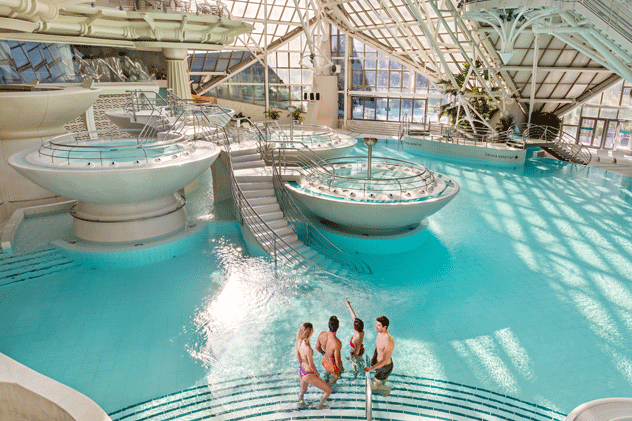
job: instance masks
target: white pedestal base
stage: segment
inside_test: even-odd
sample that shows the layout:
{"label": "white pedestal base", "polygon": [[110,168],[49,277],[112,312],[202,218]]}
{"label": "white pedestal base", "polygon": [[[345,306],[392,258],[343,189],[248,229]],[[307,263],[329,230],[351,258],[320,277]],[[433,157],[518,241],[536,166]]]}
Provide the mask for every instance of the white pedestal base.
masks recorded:
{"label": "white pedestal base", "polygon": [[175,193],[158,199],[139,203],[117,204],[102,204],[82,201],[77,204],[71,212],[74,218],[73,229],[74,235],[84,240],[95,242],[130,242],[143,240],[168,234],[181,228],[188,222],[184,206],[184,199]]}

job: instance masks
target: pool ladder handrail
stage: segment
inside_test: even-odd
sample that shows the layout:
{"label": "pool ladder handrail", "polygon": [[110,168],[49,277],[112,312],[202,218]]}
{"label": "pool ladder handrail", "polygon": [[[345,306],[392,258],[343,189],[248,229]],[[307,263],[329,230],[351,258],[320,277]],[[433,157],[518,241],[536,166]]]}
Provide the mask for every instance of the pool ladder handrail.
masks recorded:
{"label": "pool ladder handrail", "polygon": [[358,273],[367,274],[373,273],[370,266],[350,253],[344,251],[337,246],[322,233],[309,219],[303,212],[286,187],[282,177],[283,169],[288,168],[282,166],[281,154],[291,151],[302,155],[303,151],[293,148],[280,149],[276,148],[271,151],[273,175],[273,184],[277,200],[286,219],[298,237],[307,245],[311,247],[316,244],[315,250],[327,257]]}
{"label": "pool ladder handrail", "polygon": [[[372,382],[369,370],[365,372],[366,396],[366,400],[365,404],[366,410],[366,417],[367,421],[372,421]],[[366,366],[370,368],[370,363],[368,355],[365,355],[366,362]]]}
{"label": "pool ladder handrail", "polygon": [[[231,136],[226,126],[217,129],[224,133],[224,136],[219,136],[221,146],[225,149],[227,156],[231,189],[232,194],[240,224],[245,224],[261,247],[265,251],[274,259],[275,264],[280,260],[293,266],[301,266],[307,269],[312,268],[326,273],[337,278],[346,279],[339,275],[328,271],[304,255],[278,235],[259,215],[254,209],[244,194],[236,180],[233,169],[230,151],[230,142]],[[263,135],[258,128],[259,132],[258,136],[263,139]],[[217,141],[217,139],[212,139],[212,141]],[[259,234],[258,238],[255,234]],[[205,115],[203,111],[201,114]]]}
{"label": "pool ladder handrail", "polygon": [[479,145],[487,147],[493,147],[493,145],[504,144],[519,149],[525,149],[526,145],[523,139],[514,137],[514,130],[513,126],[506,130],[499,131],[486,128],[478,128],[473,132],[468,124],[467,128],[460,125],[426,122],[414,122],[407,113],[400,124],[399,141],[403,140],[404,136],[408,135],[416,129],[425,136],[430,138],[435,141],[466,145],[469,142],[473,142],[475,146]]}
{"label": "pool ladder handrail", "polygon": [[583,165],[588,165],[592,159],[592,155],[589,148],[581,143],[576,143],[576,138],[563,130],[554,128],[549,126],[545,126],[533,124],[526,124],[522,130],[522,135],[523,139],[534,139],[544,141],[546,145],[538,145],[557,158],[561,160]]}

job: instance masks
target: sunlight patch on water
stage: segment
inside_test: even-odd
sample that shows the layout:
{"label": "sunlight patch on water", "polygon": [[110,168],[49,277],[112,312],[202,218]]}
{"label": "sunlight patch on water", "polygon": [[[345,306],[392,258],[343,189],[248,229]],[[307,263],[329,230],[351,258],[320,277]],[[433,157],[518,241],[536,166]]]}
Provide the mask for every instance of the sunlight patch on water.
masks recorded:
{"label": "sunlight patch on water", "polygon": [[526,264],[529,269],[535,272],[540,272],[540,265],[536,256],[533,252],[532,247],[524,243],[514,243],[513,247],[515,251],[517,256]]}
{"label": "sunlight patch on water", "polygon": [[519,340],[511,330],[510,327],[494,332],[494,336],[503,349],[507,354],[516,368],[523,377],[531,381],[535,381],[536,376],[533,370],[531,361],[526,350],[521,346]]}
{"label": "sunlight patch on water", "polygon": [[632,385],[632,359],[624,355],[613,347],[606,344],[604,347],[604,352],[611,357],[614,363],[616,368],[626,379]]}
{"label": "sunlight patch on water", "polygon": [[606,272],[609,270],[608,265],[599,256],[598,252],[590,243],[586,243],[578,240],[568,239],[568,243],[570,247],[574,254],[575,258],[584,262],[586,266]]}
{"label": "sunlight patch on water", "polygon": [[543,229],[536,227],[532,227],[531,231],[539,243],[544,244],[555,244],[559,243],[558,237],[551,232],[551,231],[547,229]]}
{"label": "sunlight patch on water", "polygon": [[524,214],[523,218],[528,225],[535,228],[535,227],[547,230],[549,229],[549,225],[546,220],[539,215],[533,213],[532,209],[524,209]]}
{"label": "sunlight patch on water", "polygon": [[632,294],[628,288],[620,281],[610,276],[606,276],[599,274],[593,275],[593,282],[607,299],[608,299],[613,303],[627,310],[632,310]]}
{"label": "sunlight patch on water", "polygon": [[570,291],[569,293],[576,307],[588,322],[589,327],[595,334],[612,343],[616,343],[622,340],[621,335],[609,314],[606,308],[604,308],[600,302],[581,292],[577,291]]}
{"label": "sunlight patch on water", "polygon": [[572,238],[578,240],[582,239],[577,229],[576,225],[572,224],[568,221],[557,218],[554,218],[553,222],[558,231],[560,235],[566,238]]}
{"label": "sunlight patch on water", "polygon": [[629,331],[632,331],[632,312],[627,311],[620,309],[616,311],[619,317],[625,326]]}
{"label": "sunlight patch on water", "polygon": [[526,241],[527,239],[522,225],[523,225],[522,221],[513,217],[511,218],[503,218],[502,221],[505,227],[506,233],[510,236],[515,240],[520,241]]}
{"label": "sunlight patch on water", "polygon": [[423,341],[404,339],[397,339],[397,347],[407,350],[398,357],[394,364],[401,367],[409,367],[406,371],[406,375],[428,377],[434,379],[447,380],[444,368],[440,361],[440,359],[435,351],[432,343]]}
{"label": "sunlight patch on water", "polygon": [[499,219],[497,215],[482,211],[480,215],[484,218],[487,223],[494,231],[502,233],[506,229],[501,224]]}
{"label": "sunlight patch on water", "polygon": [[506,393],[518,393],[519,389],[518,384],[508,368],[498,354],[496,345],[492,337],[488,336],[483,336],[473,339],[468,339],[464,341],[452,341],[451,343],[457,352],[467,363],[478,378],[483,382],[488,384],[492,382],[494,387],[498,387]]}

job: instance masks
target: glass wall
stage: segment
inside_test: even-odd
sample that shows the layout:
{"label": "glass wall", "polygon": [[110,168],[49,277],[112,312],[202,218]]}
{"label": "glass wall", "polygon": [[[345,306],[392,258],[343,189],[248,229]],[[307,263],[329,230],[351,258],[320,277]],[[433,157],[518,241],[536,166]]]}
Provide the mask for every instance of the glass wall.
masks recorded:
{"label": "glass wall", "polygon": [[[278,50],[268,55],[268,93],[270,107],[285,108],[290,105],[305,107],[307,102],[303,100],[305,94],[311,92],[313,71],[301,64],[306,62],[305,58],[302,53],[302,46],[305,41],[303,35],[286,44]],[[210,90],[206,95],[260,105],[265,105],[265,68],[261,62],[258,61],[231,77],[225,82]],[[231,52],[194,52],[189,58],[190,72],[209,72],[224,73],[236,65],[252,56],[250,52],[233,51]],[[203,83],[204,75],[193,75],[191,80],[195,83]]]}
{"label": "glass wall", "polygon": [[576,142],[595,149],[624,149],[628,150],[632,147],[630,136],[632,129],[632,99],[630,95],[632,84],[626,81],[621,81],[604,92],[593,97],[582,106],[575,109],[563,117],[564,131],[570,134],[576,138]]}
{"label": "glass wall", "polygon": [[[442,96],[439,88],[422,75],[413,71],[370,46],[352,38],[352,48],[350,62],[351,69],[350,94],[352,107],[351,118],[359,120],[370,120],[400,122],[407,116],[417,122],[436,122],[441,106],[449,101]],[[340,37],[332,33],[332,43],[340,44]],[[373,93],[368,96],[366,92]]]}
{"label": "glass wall", "polygon": [[64,83],[79,82],[90,79],[100,82],[131,82],[147,80],[151,80],[148,70],[141,60],[137,51],[110,47],[99,47],[14,41],[0,41],[0,84],[15,84],[26,83],[36,80],[42,83]]}

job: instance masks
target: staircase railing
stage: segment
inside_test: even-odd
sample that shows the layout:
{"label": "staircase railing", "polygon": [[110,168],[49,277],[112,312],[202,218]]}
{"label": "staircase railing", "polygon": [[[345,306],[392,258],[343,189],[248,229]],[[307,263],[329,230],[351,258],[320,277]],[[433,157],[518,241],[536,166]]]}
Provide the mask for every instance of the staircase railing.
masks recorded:
{"label": "staircase railing", "polygon": [[[236,180],[232,166],[230,155],[230,136],[226,127],[222,127],[226,134],[219,137],[223,139],[222,145],[227,152],[230,182],[234,201],[240,223],[246,226],[263,250],[267,253],[274,259],[275,263],[280,261],[295,267],[300,267],[316,269],[333,276],[341,278],[340,275],[330,272],[323,268],[303,254],[277,234],[259,215],[249,202]],[[258,127],[251,123],[250,125],[257,134],[257,138],[260,143],[265,144],[264,136]]]}
{"label": "staircase railing", "polygon": [[488,147],[494,147],[494,145],[505,144],[517,148],[524,149],[526,146],[522,139],[514,137],[514,131],[513,127],[506,130],[499,131],[486,128],[480,127],[475,130],[468,126],[427,122],[429,123],[418,123],[411,121],[410,115],[405,115],[400,127],[400,140],[407,135],[421,134],[436,141],[453,143],[458,144],[470,144]]}
{"label": "staircase railing", "polygon": [[542,146],[552,149],[556,149],[563,152],[559,158],[571,162],[586,165],[592,160],[592,155],[588,147],[580,143],[576,143],[575,137],[558,129],[546,126],[532,124],[526,125],[523,131],[523,139],[541,140],[550,145]]}
{"label": "staircase railing", "polygon": [[[312,167],[319,164],[312,160],[300,150],[296,148],[276,148],[271,152],[273,173],[273,183],[277,200],[286,218],[301,241],[327,257],[356,272],[364,274],[372,274],[371,268],[364,262],[358,259],[353,255],[342,250],[330,241],[309,219],[304,213],[288,191],[282,178],[282,171],[288,168],[283,165],[282,156],[290,153],[304,156],[304,161],[309,165],[310,161]],[[326,168],[320,167],[323,171],[328,171]]]}

